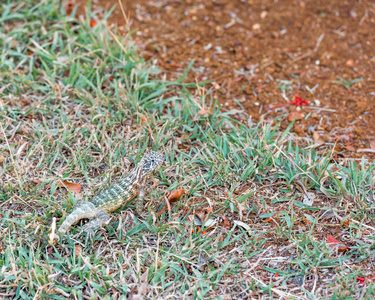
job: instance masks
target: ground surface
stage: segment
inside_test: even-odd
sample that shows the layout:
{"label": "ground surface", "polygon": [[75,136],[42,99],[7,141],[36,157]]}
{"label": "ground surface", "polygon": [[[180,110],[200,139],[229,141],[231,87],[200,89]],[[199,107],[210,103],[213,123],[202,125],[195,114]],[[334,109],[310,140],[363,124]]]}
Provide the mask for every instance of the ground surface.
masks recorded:
{"label": "ground surface", "polygon": [[[225,108],[244,109],[256,123],[262,114],[267,113],[264,117],[269,118],[284,114],[283,129],[290,123],[289,119],[297,116],[304,119],[297,121],[293,129],[300,137],[311,136],[315,129],[328,144],[338,142],[335,149],[337,156],[354,157],[375,157],[375,44],[373,38],[375,27],[375,3],[371,1],[336,0],[332,1],[269,0],[263,1],[220,0],[214,1],[192,0],[186,1],[122,0],[125,11],[130,17],[130,29],[137,31],[133,36],[146,58],[155,57],[158,61],[157,65],[172,78],[180,76],[191,60],[195,60],[193,71],[188,75],[191,80],[213,80],[212,87],[216,90],[215,95]],[[296,106],[269,110],[270,105],[292,101],[294,93],[309,101],[309,108],[303,108],[303,114],[294,114],[288,117],[289,112],[295,111]],[[110,20],[122,26],[125,22],[117,0],[93,0],[93,9],[116,7]],[[339,76],[349,81],[356,79],[363,80],[349,89],[333,81],[340,81]],[[79,1],[81,10],[85,8],[86,1]],[[282,89],[287,89],[283,97]],[[241,111],[236,118],[241,119]]]}
{"label": "ground surface", "polygon": [[[375,245],[374,184],[374,162],[342,158],[339,152],[331,152],[332,144],[323,144],[309,134],[303,137],[291,132],[295,125],[285,128],[266,116],[258,123],[248,121],[247,111],[229,113],[213,105],[216,91],[195,82],[188,85],[185,75],[172,81],[163,79],[163,73],[136,46],[129,35],[116,36],[117,27],[101,19],[102,12],[93,12],[81,17],[53,0],[39,2],[19,0],[0,4],[0,45],[2,49],[0,64],[0,245],[0,297],[7,299],[321,299],[373,299],[375,295],[374,276]],[[90,198],[124,176],[150,149],[164,153],[167,161],[154,176],[154,182],[147,187],[145,211],[141,216],[134,214],[134,202],[113,213],[111,222],[97,231],[91,240],[79,232],[84,222],[75,223],[55,246],[48,241],[78,201]],[[168,193],[182,188],[187,192],[166,211],[160,210]],[[364,81],[354,84],[353,91],[364,86]],[[173,71],[170,78],[178,77]]]}

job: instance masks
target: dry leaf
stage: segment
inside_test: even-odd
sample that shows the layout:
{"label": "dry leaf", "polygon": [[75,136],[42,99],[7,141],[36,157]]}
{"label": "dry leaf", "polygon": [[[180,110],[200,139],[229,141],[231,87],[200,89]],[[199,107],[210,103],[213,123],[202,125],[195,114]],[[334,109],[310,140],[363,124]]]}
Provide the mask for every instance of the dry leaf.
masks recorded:
{"label": "dry leaf", "polygon": [[250,226],[247,224],[241,221],[235,220],[233,221],[235,225],[243,227],[245,230],[250,231]]}
{"label": "dry leaf", "polygon": [[77,258],[82,252],[82,247],[79,245],[75,245],[75,254]]}
{"label": "dry leaf", "polygon": [[211,109],[207,110],[199,110],[198,114],[199,113],[200,115],[209,114],[207,115],[212,115],[213,109],[214,108],[212,105]]}
{"label": "dry leaf", "polygon": [[198,113],[202,115],[207,114],[211,115],[212,113],[212,111],[210,110],[199,110],[199,112]]}
{"label": "dry leaf", "polygon": [[141,280],[141,283],[139,287],[138,294],[144,296],[146,295],[149,288],[149,285],[147,279],[148,279],[148,275],[149,269],[147,269],[145,273],[143,273],[140,280]]}
{"label": "dry leaf", "polygon": [[72,3],[68,3],[65,7],[66,13],[69,17],[70,16],[74,8],[74,4]]}
{"label": "dry leaf", "polygon": [[[201,212],[197,213],[194,215],[199,219],[199,222],[195,222],[195,225],[202,225],[204,222],[205,217],[205,213]],[[198,221],[198,220],[194,219],[197,221]]]}
{"label": "dry leaf", "polygon": [[172,203],[177,202],[180,198],[185,192],[184,188],[182,187],[178,188],[178,189],[171,191],[167,198],[166,196],[165,198],[166,200],[163,207],[157,212],[157,215],[158,217],[162,215],[167,209],[169,204]]}
{"label": "dry leaf", "polygon": [[136,294],[137,286],[134,286],[130,292],[130,294],[128,296],[127,300],[134,300],[136,296]]}
{"label": "dry leaf", "polygon": [[334,138],[338,141],[347,141],[347,142],[353,139],[356,136],[352,133],[348,133],[350,134],[346,134],[340,135]]}
{"label": "dry leaf", "polygon": [[205,226],[210,226],[206,224],[208,222],[209,218],[209,217],[211,214],[213,210],[212,206],[211,208],[210,206],[208,209],[207,207],[205,214],[204,212],[200,213],[196,213],[196,215],[200,218],[201,222],[201,224]]}
{"label": "dry leaf", "polygon": [[352,145],[348,144],[344,146],[344,148],[352,152],[355,152],[356,151],[354,147]]}
{"label": "dry leaf", "polygon": [[335,246],[339,245],[337,249],[338,249],[338,252],[343,252],[349,248],[345,245],[344,245],[337,240],[331,235],[328,235],[327,238],[327,243],[330,248],[337,247]]}
{"label": "dry leaf", "polygon": [[1,155],[0,155],[0,167],[4,166],[3,165],[3,161],[4,163],[5,157]]}
{"label": "dry leaf", "polygon": [[228,221],[227,217],[224,217],[224,220],[222,224],[225,228],[230,229],[231,228],[229,220]]}
{"label": "dry leaf", "polygon": [[49,241],[49,245],[54,245],[59,239],[59,237],[55,234],[56,230],[56,219],[54,216],[52,219],[52,222],[49,234],[48,233]]}
{"label": "dry leaf", "polygon": [[184,188],[183,187],[179,187],[178,189],[171,191],[171,192],[168,197],[168,201],[171,203],[177,202],[180,198],[185,192]]}
{"label": "dry leaf", "polygon": [[80,193],[81,189],[81,185],[78,183],[69,182],[65,180],[61,181],[58,181],[57,184],[60,187],[64,187],[71,191],[71,192]]}
{"label": "dry leaf", "polygon": [[267,218],[266,223],[271,221],[273,217],[279,213],[281,211],[282,207],[280,207],[280,209],[274,213],[271,217]]}
{"label": "dry leaf", "polygon": [[241,222],[243,218],[243,212],[246,207],[242,204],[243,203],[238,202],[239,218]]}
{"label": "dry leaf", "polygon": [[288,119],[291,122],[296,119],[296,120],[300,120],[304,118],[304,114],[300,112],[295,111],[290,113],[289,112]]}
{"label": "dry leaf", "polygon": [[37,219],[40,223],[45,224],[44,222],[40,217],[36,216]]}
{"label": "dry leaf", "polygon": [[96,20],[92,19],[90,21],[90,26],[93,27],[97,26],[97,24],[98,24]]}
{"label": "dry leaf", "polygon": [[322,139],[320,135],[317,131],[314,131],[313,134],[314,145],[315,147],[319,147],[325,144],[325,143]]}

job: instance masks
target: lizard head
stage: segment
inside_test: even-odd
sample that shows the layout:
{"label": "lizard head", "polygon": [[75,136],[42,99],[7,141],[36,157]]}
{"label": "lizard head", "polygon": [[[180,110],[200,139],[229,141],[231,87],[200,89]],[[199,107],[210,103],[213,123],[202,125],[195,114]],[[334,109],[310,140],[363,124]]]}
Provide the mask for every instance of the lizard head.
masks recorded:
{"label": "lizard head", "polygon": [[165,155],[157,152],[151,151],[151,152],[145,155],[144,156],[141,160],[139,164],[142,166],[142,175],[145,176],[152,173],[152,172],[157,170],[165,160]]}

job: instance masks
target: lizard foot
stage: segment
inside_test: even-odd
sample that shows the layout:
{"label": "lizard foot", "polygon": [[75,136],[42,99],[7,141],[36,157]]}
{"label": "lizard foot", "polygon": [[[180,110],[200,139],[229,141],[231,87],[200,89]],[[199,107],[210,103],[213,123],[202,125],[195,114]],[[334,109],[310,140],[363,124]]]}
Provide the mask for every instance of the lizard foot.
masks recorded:
{"label": "lizard foot", "polygon": [[93,219],[83,226],[81,232],[85,232],[89,235],[87,236],[93,236],[94,234],[94,229],[100,228],[103,223],[106,224],[108,224],[111,218],[109,214],[105,211],[103,210],[99,210],[101,211],[98,211]]}

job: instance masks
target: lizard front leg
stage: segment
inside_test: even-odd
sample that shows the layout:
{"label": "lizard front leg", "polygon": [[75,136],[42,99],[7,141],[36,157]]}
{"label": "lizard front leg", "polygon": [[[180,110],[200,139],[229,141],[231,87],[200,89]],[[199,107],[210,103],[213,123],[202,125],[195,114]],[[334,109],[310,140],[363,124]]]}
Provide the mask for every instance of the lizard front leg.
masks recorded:
{"label": "lizard front leg", "polygon": [[104,210],[100,210],[96,213],[95,217],[82,227],[82,231],[87,232],[89,236],[90,235],[93,235],[93,230],[99,228],[104,222],[104,224],[108,224],[111,218],[111,216]]}
{"label": "lizard front leg", "polygon": [[144,188],[143,186],[139,189],[139,193],[137,198],[136,207],[136,212],[139,214],[137,215],[141,215],[143,211],[144,202],[144,198],[145,192],[144,193]]}
{"label": "lizard front leg", "polygon": [[136,207],[136,212],[140,215],[142,214],[144,207],[145,185],[146,186],[148,186],[151,180],[152,180],[155,186],[155,182],[153,177],[150,181],[150,178],[146,178],[140,188],[139,191],[137,198]]}

